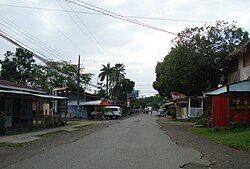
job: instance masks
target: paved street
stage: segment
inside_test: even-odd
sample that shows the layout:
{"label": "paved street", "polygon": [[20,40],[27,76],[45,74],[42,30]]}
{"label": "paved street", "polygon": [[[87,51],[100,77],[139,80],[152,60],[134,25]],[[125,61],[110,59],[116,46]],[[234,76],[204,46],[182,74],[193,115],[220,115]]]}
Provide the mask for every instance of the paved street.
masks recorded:
{"label": "paved street", "polygon": [[20,169],[37,168],[35,169],[44,168],[52,168],[59,169],[57,168],[86,169],[169,169],[174,169],[189,163],[193,163],[203,165],[209,165],[209,162],[205,159],[203,159],[201,154],[194,149],[177,146],[168,136],[161,131],[156,121],[156,117],[149,115],[139,115],[119,121],[118,123],[113,124],[108,127],[69,144],[64,144],[43,152],[32,157],[18,162],[11,165],[6,168]]}

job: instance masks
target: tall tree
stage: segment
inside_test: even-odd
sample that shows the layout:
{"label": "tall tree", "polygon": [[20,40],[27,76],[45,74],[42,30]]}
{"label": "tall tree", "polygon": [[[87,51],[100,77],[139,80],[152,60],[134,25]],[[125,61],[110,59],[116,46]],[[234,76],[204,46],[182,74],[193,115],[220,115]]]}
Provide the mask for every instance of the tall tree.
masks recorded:
{"label": "tall tree", "polygon": [[125,65],[121,63],[116,63],[118,64],[114,64],[116,65],[110,69],[112,70],[110,76],[110,81],[112,82],[110,82],[112,86],[114,86],[118,83],[123,79],[125,78],[125,73],[126,75],[125,70]]}
{"label": "tall tree", "polygon": [[6,52],[4,60],[1,60],[0,62],[2,67],[1,70],[1,78],[12,81],[14,82],[27,84],[31,82],[33,78],[34,65],[35,61],[33,58],[33,54],[27,50],[25,50],[21,48],[16,48],[16,52],[14,53],[13,53],[9,51]]}
{"label": "tall tree", "polygon": [[131,81],[130,79],[124,78],[120,80],[119,83],[116,84],[111,90],[111,94],[113,98],[113,99],[121,101],[125,101],[127,97],[127,94],[131,93],[134,90],[135,82]]}
{"label": "tall tree", "polygon": [[100,70],[101,72],[98,77],[98,79],[99,77],[101,82],[103,82],[106,78],[106,91],[108,95],[109,93],[110,79],[111,71],[112,73],[113,69],[111,69],[110,64],[109,62],[107,65],[108,66],[102,65],[104,67]]}
{"label": "tall tree", "polygon": [[229,24],[226,22],[219,21],[215,25],[191,28],[187,28],[179,34],[173,41],[175,47],[172,48],[168,55],[164,58],[163,62],[158,63],[155,70],[156,74],[156,80],[152,86],[163,96],[168,96],[171,92],[175,91],[190,95],[200,95],[204,91],[218,86],[218,84],[225,84],[227,81],[227,73],[228,69],[227,65],[230,53],[240,45],[244,43],[248,40],[248,33],[240,28],[237,27],[233,24]]}
{"label": "tall tree", "polygon": [[[33,84],[33,86],[38,86],[47,91],[51,90],[52,88],[66,86],[74,90],[78,89],[77,88],[77,66],[69,63],[65,61],[53,61],[49,62],[45,65],[36,65],[35,74],[36,72],[36,79]],[[91,79],[92,74],[88,73],[80,73],[80,82],[82,90],[83,90],[84,86],[85,83],[89,83]]]}

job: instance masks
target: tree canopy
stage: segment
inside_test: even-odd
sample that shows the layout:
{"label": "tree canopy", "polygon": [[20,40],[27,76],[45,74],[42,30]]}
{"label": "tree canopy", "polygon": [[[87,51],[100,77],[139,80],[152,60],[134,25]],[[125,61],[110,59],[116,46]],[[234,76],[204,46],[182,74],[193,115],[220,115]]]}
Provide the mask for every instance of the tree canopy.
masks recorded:
{"label": "tree canopy", "polygon": [[[103,65],[102,64],[103,68],[100,71],[99,78],[101,83],[98,83],[103,87],[106,87],[106,91],[105,91],[102,89],[99,90],[98,95],[102,96],[104,98],[111,98],[116,100],[125,101],[127,97],[127,94],[131,93],[134,89],[134,87],[135,83],[129,79],[128,79],[124,76],[126,75],[125,70],[125,65],[121,63],[116,63],[112,68],[108,62],[107,66]],[[106,84],[104,84],[102,83],[106,78]]]}
{"label": "tree canopy", "polygon": [[[8,51],[6,52],[4,60],[0,60],[1,66],[1,78],[7,80],[12,81],[18,83],[23,83],[31,86],[38,89],[41,89],[48,92],[52,90],[53,88],[58,87],[66,86],[76,90],[77,86],[77,66],[69,63],[65,61],[50,61],[43,65],[39,64],[35,64],[35,60],[33,58],[33,54],[21,48],[17,48],[15,53]],[[92,75],[91,73],[80,73],[80,78],[81,90],[84,90],[84,84],[90,82]]]}
{"label": "tree canopy", "polygon": [[170,92],[179,92],[188,95],[200,95],[204,91],[218,86],[218,84],[225,84],[227,81],[227,77],[229,54],[239,46],[248,40],[248,33],[241,28],[236,27],[234,24],[230,24],[226,22],[220,21],[213,25],[191,28],[187,28],[180,33],[178,35],[172,42],[174,46],[162,62],[158,62],[155,69],[156,75],[156,79],[153,86],[162,96],[169,96]]}
{"label": "tree canopy", "polygon": [[6,52],[4,60],[2,60],[0,61],[1,65],[1,78],[5,79],[19,83],[28,83],[32,82],[33,75],[34,69],[35,60],[33,58],[33,54],[30,52],[26,50],[19,48],[17,48],[15,53],[8,51]]}

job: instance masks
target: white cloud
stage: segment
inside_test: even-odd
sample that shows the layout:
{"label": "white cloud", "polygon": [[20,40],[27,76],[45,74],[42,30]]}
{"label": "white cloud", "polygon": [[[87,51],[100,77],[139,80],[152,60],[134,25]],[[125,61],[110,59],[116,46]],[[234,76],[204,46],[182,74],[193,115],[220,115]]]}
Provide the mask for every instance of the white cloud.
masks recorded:
{"label": "white cloud", "polygon": [[110,4],[115,4],[115,5],[124,3],[125,2],[127,1],[125,0],[105,0],[105,3]]}
{"label": "white cloud", "polygon": [[[41,41],[52,46],[53,48],[67,56],[73,63],[77,63],[77,57],[80,53],[82,57],[82,62],[87,71],[96,74],[92,83],[96,83],[97,76],[102,64],[107,64],[109,61],[112,65],[116,63],[124,63],[126,67],[127,76],[136,82],[138,89],[140,84],[148,86],[142,89],[142,94],[151,95],[155,92],[152,86],[155,76],[154,69],[157,62],[163,59],[170,49],[172,45],[170,41],[174,36],[166,33],[160,32],[106,16],[79,14],[81,21],[77,20],[74,14],[70,13],[80,25],[82,21],[87,26],[88,30],[82,25],[84,31],[94,42],[90,41],[65,12],[43,11],[44,15],[48,16],[57,27],[63,31],[65,35],[69,37],[71,41],[65,38],[49,21],[36,10],[13,8],[0,6],[1,14],[10,19],[33,35],[37,36]],[[222,0],[203,1],[197,0],[186,0],[182,1],[170,0],[138,0],[134,1],[118,0],[106,0],[101,2],[98,0],[89,0],[88,2],[101,7],[121,14],[129,15],[191,20],[214,21],[220,19],[231,21],[235,20],[247,30],[250,30],[248,24],[250,20],[250,12],[249,8],[250,2],[229,0],[226,3]],[[136,18],[136,20],[176,33],[182,30],[186,27],[201,26],[201,23],[196,23],[149,20]],[[32,2],[37,6],[44,8],[49,8],[62,9],[55,1],[47,0],[33,0]],[[0,0],[1,4],[10,4],[17,5],[32,6],[31,2],[11,0]],[[1,39],[0,42],[0,53],[2,54],[9,50],[13,50],[14,46]],[[94,12],[71,4],[72,8],[78,11]],[[14,37],[32,46],[35,45],[26,41],[18,36]],[[60,1],[63,6],[69,8],[64,1]],[[84,51],[84,53],[77,48],[72,41]],[[98,41],[99,45],[95,41],[92,36]],[[0,24],[0,30],[4,27]],[[47,55],[55,59],[55,57]]]}

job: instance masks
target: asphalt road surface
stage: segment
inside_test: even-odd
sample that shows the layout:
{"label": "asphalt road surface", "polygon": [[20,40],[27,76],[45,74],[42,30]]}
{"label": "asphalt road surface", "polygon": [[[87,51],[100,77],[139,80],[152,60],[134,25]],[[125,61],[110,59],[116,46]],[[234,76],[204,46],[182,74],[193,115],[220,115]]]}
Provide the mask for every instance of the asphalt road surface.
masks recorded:
{"label": "asphalt road surface", "polygon": [[8,168],[17,169],[27,169],[31,168],[42,169],[46,168],[57,169],[61,168],[64,169],[140,169],[177,169],[189,163],[205,166],[209,166],[209,162],[206,159],[202,158],[202,154],[194,149],[177,146],[164,132],[160,130],[159,126],[156,122],[156,117],[152,115],[138,115],[117,122],[104,129],[89,135],[69,144],[65,144],[45,151],[30,158],[22,160],[7,167]]}

